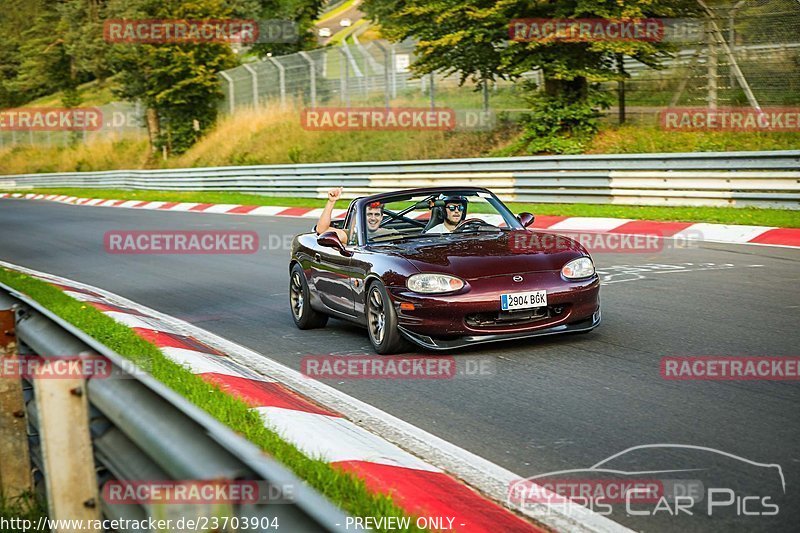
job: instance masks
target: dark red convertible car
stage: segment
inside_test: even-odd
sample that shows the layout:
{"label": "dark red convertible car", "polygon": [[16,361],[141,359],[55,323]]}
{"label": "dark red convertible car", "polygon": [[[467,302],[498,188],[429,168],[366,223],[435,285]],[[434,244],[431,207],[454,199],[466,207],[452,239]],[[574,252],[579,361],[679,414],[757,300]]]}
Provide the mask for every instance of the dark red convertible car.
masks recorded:
{"label": "dark red convertible car", "polygon": [[293,240],[290,264],[290,305],[295,324],[301,329],[323,327],[330,316],[366,326],[375,351],[383,355],[403,351],[407,340],[432,350],[445,350],[480,343],[561,333],[589,331],[600,324],[599,281],[591,257],[579,243],[565,237],[528,229],[535,219],[529,212],[515,216],[490,190],[471,187],[438,187],[383,193],[353,200],[343,220],[335,221],[332,226],[345,231],[348,239],[344,244],[334,230],[297,235]]}

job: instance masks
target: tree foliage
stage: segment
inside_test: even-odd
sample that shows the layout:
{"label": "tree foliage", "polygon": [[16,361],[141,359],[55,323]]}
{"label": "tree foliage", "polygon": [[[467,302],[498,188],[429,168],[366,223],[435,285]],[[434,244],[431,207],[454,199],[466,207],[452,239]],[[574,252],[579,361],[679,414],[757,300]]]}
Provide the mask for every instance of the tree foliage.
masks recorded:
{"label": "tree foliage", "polygon": [[[537,18],[550,19],[600,18],[604,19],[671,18],[692,16],[701,10],[695,0],[438,0],[364,0],[363,8],[371,17],[380,22],[387,37],[397,41],[413,37],[417,42],[417,58],[411,68],[418,74],[434,72],[460,75],[462,84],[467,81],[480,82],[500,79],[517,80],[526,72],[540,69],[544,78],[544,88],[525,85],[529,91],[544,89],[544,95],[531,95],[529,101],[539,114],[528,121],[527,137],[533,139],[539,136],[572,137],[579,131],[587,135],[592,129],[592,118],[604,102],[591,92],[595,82],[617,79],[626,75],[618,68],[618,55],[623,54],[655,68],[669,53],[669,44],[638,41],[613,41],[569,42],[557,40],[524,42],[509,40],[509,23],[515,19]],[[557,141],[551,145],[533,142],[529,147],[533,151],[548,146],[556,151],[563,142]],[[567,143],[569,152],[575,145]]]}
{"label": "tree foliage", "polygon": [[0,107],[15,107],[50,93],[61,92],[64,106],[80,105],[77,88],[81,84],[93,80],[103,81],[113,75],[119,97],[144,104],[153,153],[162,149],[170,153],[180,153],[189,148],[216,121],[218,105],[222,96],[218,75],[219,71],[236,66],[241,59],[227,42],[142,44],[117,44],[106,42],[103,35],[104,22],[109,19],[176,19],[197,20],[220,19],[287,20],[297,23],[299,40],[289,43],[261,43],[252,47],[252,53],[260,55],[294,52],[315,45],[313,33],[309,31],[321,5],[321,0],[3,0],[3,8],[0,12],[0,29],[4,37],[0,42]]}

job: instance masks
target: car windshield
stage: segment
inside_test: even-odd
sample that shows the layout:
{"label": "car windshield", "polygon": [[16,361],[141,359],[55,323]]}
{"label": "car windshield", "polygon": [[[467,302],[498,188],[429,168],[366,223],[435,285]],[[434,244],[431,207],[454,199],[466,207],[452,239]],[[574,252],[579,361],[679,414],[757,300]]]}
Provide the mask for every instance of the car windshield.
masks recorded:
{"label": "car windshield", "polygon": [[366,202],[363,207],[366,224],[366,243],[383,243],[415,238],[447,239],[449,235],[507,231],[511,229],[522,229],[521,224],[502,202],[487,191],[445,191],[438,193],[431,193],[390,197],[374,202]]}

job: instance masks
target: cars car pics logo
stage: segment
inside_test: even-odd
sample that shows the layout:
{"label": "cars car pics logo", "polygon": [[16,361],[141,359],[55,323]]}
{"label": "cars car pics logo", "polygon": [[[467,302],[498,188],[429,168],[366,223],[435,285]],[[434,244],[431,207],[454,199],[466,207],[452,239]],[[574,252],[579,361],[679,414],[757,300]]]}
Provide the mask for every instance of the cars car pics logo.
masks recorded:
{"label": "cars car pics logo", "polygon": [[41,107],[29,107],[0,110],[0,131],[97,131],[103,127],[103,113],[101,109],[95,107],[73,108]]}
{"label": "cars car pics logo", "polygon": [[112,254],[253,254],[259,250],[259,235],[254,231],[219,230],[113,230],[104,233],[104,246],[107,253]]}
{"label": "cars car pics logo", "polygon": [[800,132],[800,107],[767,107],[763,108],[741,107],[721,107],[714,109],[706,107],[689,107],[679,108],[665,108],[659,112],[659,122],[661,129],[669,131],[754,131],[777,132]]}
{"label": "cars car pics logo", "polygon": [[[658,443],[635,446],[612,455],[590,467],[549,472],[511,482],[508,487],[507,504],[520,510],[533,509],[547,513],[567,510],[576,505],[586,507],[600,515],[612,515],[616,504],[629,516],[718,516],[722,515],[747,516],[775,516],[781,511],[777,499],[786,496],[786,484],[781,465],[758,462],[717,449],[687,444]],[[771,494],[755,494],[753,490],[733,489],[717,479],[686,479],[686,473],[711,475],[709,469],[725,459],[740,468],[730,469],[736,479],[753,477],[742,475],[741,469],[752,468],[774,477],[776,490]],[[673,468],[664,468],[661,462],[655,463],[652,469],[640,466],[643,451],[652,453],[651,460],[666,459],[672,464],[680,456],[689,457],[688,464],[680,464]],[[620,468],[629,457],[635,457],[634,468]],[[703,459],[702,464],[692,459],[692,453]]]}
{"label": "cars car pics logo", "polygon": [[660,372],[663,379],[668,380],[732,381],[746,380],[781,381],[800,381],[800,356],[785,356],[781,357],[769,356],[677,356],[661,358]]}
{"label": "cars car pics logo", "polygon": [[452,108],[427,108],[399,107],[395,108],[377,107],[318,107],[303,109],[301,116],[301,125],[305,130],[336,131],[350,131],[373,130],[391,131],[396,130],[426,130],[447,131],[455,129],[457,125],[456,114]]}

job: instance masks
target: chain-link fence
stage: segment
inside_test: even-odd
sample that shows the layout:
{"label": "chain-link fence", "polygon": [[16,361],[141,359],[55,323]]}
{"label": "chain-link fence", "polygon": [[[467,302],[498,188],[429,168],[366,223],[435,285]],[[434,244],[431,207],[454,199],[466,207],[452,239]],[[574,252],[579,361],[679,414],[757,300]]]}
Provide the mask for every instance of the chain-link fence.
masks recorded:
{"label": "chain-link fence", "polygon": [[393,43],[377,40],[361,43],[357,38],[351,43],[278,57],[247,64],[221,73],[225,95],[221,110],[231,113],[243,105],[258,109],[264,106],[277,104],[306,107],[329,106],[422,106],[451,107],[461,109],[482,109],[486,106],[502,104],[504,108],[524,108],[524,103],[514,85],[510,83],[497,84],[482,90],[475,90],[474,86],[459,86],[458,76],[431,75],[415,78],[408,68],[414,58],[414,42]]}
{"label": "chain-link fence", "polygon": [[[697,33],[698,39],[682,43],[663,70],[656,70],[626,58],[624,67],[630,77],[625,83],[625,101],[630,110],[652,116],[653,109],[676,106],[713,108],[745,106],[755,108],[771,106],[795,106],[800,104],[800,0],[741,0],[735,3],[711,9],[708,17],[699,21],[702,31]],[[604,84],[608,90],[619,90],[619,84]]]}
{"label": "chain-link fence", "polygon": [[[662,69],[654,69],[627,57],[623,61],[623,69],[629,76],[624,83],[607,82],[600,85],[612,94],[615,105],[606,113],[610,120],[620,120],[619,104],[624,105],[627,119],[656,121],[658,110],[666,107],[785,106],[800,104],[800,0],[742,0],[725,6],[711,9],[706,17],[692,22],[696,30],[674,44],[672,57],[664,61]],[[231,112],[244,105],[256,108],[279,104],[296,107],[321,106],[431,106],[519,113],[527,109],[518,84],[503,82],[477,88],[470,82],[461,87],[457,76],[444,77],[437,74],[414,78],[408,68],[414,57],[414,42],[394,44],[379,40],[362,43],[356,37],[344,45],[279,57],[240,66],[222,74],[225,95],[222,111]],[[531,72],[526,77],[541,81],[540,73]]]}
{"label": "chain-link fence", "polygon": [[101,106],[85,106],[96,111],[97,122],[88,128],[68,127],[69,121],[63,120],[70,114],[66,108],[32,107],[15,111],[28,114],[30,128],[24,123],[8,129],[0,128],[0,149],[16,145],[33,145],[57,147],[100,140],[116,141],[125,138],[142,138],[146,137],[142,106],[137,103],[115,102]]}
{"label": "chain-link fence", "polygon": [[[659,110],[669,107],[735,107],[800,106],[800,0],[740,0],[734,3],[711,8],[705,18],[695,21],[691,38],[676,42],[672,57],[663,62],[663,68],[654,69],[629,58],[623,59],[623,69],[629,76],[624,83],[607,82],[600,84],[613,98],[615,105],[605,113],[609,121],[621,121],[620,107],[624,107],[627,120],[656,122]],[[279,106],[295,108],[318,107],[445,107],[458,111],[507,112],[512,115],[528,110],[519,84],[504,81],[479,87],[469,82],[460,86],[458,76],[427,75],[419,78],[413,76],[408,67],[415,59],[414,42],[390,43],[382,40],[360,41],[356,30],[341,46],[329,47],[251,62],[219,74],[224,97],[220,105],[222,113]],[[18,143],[37,143],[61,145],[77,141],[145,134],[140,108],[127,104],[103,106],[104,126],[100,130],[83,132],[0,131],[0,147]],[[541,83],[540,73],[532,72],[525,76]]]}

